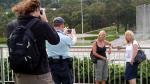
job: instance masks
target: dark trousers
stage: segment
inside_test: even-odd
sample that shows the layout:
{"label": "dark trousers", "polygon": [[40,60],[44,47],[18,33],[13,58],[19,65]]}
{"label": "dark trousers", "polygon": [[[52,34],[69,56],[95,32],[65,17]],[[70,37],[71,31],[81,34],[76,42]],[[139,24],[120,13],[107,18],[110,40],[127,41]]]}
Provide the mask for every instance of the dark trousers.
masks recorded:
{"label": "dark trousers", "polygon": [[55,83],[56,84],[73,84],[73,75],[72,70],[73,72],[72,67],[72,61],[69,59],[60,59],[62,60],[58,59],[49,59],[49,63],[51,71],[52,76]]}
{"label": "dark trousers", "polygon": [[132,66],[130,63],[131,62],[127,62],[126,64],[125,77],[126,80],[130,80],[136,78],[137,78],[138,68],[138,63],[134,62]]}

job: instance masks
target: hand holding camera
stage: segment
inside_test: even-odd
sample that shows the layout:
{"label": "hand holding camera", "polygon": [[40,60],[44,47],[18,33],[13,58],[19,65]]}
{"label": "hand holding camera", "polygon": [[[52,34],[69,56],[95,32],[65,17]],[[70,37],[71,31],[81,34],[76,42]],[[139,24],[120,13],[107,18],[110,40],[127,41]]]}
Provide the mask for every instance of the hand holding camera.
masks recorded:
{"label": "hand holding camera", "polygon": [[76,33],[75,29],[68,29],[66,26],[64,29],[64,33],[68,36],[72,38],[73,44],[75,44],[77,40]]}
{"label": "hand holding camera", "polygon": [[71,29],[67,27],[64,28],[64,33],[68,35],[72,35],[77,33],[76,32],[75,29]]}
{"label": "hand holding camera", "polygon": [[72,29],[67,29],[67,33],[70,34],[72,33]]}
{"label": "hand holding camera", "polygon": [[40,8],[40,16],[41,20],[48,22],[48,20],[46,16],[45,9],[46,8]]}
{"label": "hand holding camera", "polygon": [[76,34],[76,33],[75,29],[67,29],[67,34],[72,34],[70,35]]}

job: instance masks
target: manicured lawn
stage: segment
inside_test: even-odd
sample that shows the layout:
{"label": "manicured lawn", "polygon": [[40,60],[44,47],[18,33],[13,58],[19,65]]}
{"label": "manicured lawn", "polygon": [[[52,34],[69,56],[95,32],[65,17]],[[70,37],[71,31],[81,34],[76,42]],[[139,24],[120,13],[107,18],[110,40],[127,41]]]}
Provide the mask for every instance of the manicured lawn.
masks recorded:
{"label": "manicured lawn", "polygon": [[[124,32],[124,28],[120,28],[118,34],[116,30],[118,29],[114,26],[109,26],[111,27],[106,27],[92,32],[88,33],[89,34],[97,34],[98,36],[99,31],[101,30],[105,30],[107,34],[106,38],[108,41],[112,41],[118,38],[120,34],[121,35],[124,34],[125,30]],[[94,37],[86,37],[83,39],[88,40],[93,40],[97,38],[97,36],[93,36]]]}
{"label": "manicured lawn", "polygon": [[[109,26],[111,27],[107,27],[100,29],[97,30],[89,33],[87,34],[98,34],[100,30],[105,30],[107,33],[109,35],[114,34],[112,35],[117,34],[117,28],[114,26]],[[120,28],[118,33],[121,34],[123,34],[125,31],[123,27]]]}

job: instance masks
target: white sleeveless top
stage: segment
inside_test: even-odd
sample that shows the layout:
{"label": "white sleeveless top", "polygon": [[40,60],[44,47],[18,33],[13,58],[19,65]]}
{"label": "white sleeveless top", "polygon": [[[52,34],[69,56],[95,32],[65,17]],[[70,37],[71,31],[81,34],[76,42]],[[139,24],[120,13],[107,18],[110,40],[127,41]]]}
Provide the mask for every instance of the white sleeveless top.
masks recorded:
{"label": "white sleeveless top", "polygon": [[133,44],[131,43],[126,45],[126,51],[125,56],[126,62],[131,62],[132,57],[133,53],[133,46],[134,44],[138,45],[137,41],[135,40],[134,39]]}

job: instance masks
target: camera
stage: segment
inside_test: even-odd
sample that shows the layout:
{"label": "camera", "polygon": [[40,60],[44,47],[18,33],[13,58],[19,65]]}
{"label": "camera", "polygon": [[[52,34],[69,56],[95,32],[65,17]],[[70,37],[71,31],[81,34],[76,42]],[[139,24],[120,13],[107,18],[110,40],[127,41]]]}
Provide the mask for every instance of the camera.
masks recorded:
{"label": "camera", "polygon": [[70,35],[72,31],[72,29],[69,29],[67,31]]}
{"label": "camera", "polygon": [[45,12],[45,8],[40,8],[40,13],[42,16]]}
{"label": "camera", "polygon": [[40,14],[43,15],[43,10],[40,10]]}

